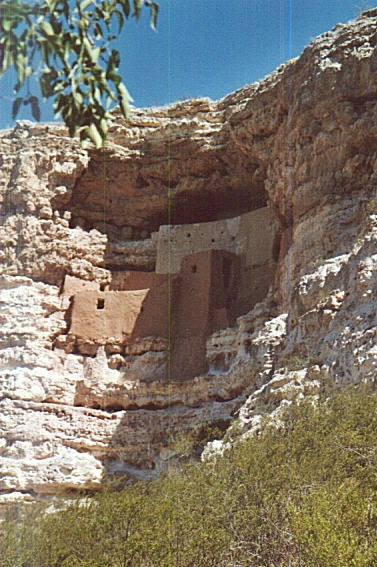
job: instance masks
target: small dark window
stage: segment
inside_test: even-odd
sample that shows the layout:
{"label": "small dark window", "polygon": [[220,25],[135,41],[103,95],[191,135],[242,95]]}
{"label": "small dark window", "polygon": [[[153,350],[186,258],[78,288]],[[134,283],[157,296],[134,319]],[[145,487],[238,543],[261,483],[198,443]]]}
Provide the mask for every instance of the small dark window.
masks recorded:
{"label": "small dark window", "polygon": [[100,285],[100,291],[104,291],[105,289],[105,284],[103,283],[101,284]]}
{"label": "small dark window", "polygon": [[214,237],[213,239],[212,237],[211,242],[214,243],[215,241]]}
{"label": "small dark window", "polygon": [[192,273],[196,273],[197,271],[197,267],[196,265],[192,265],[191,269]]}
{"label": "small dark window", "polygon": [[104,309],[105,300],[103,298],[99,298],[98,300],[97,298],[97,309]]}
{"label": "small dark window", "polygon": [[190,238],[191,237],[191,233],[187,233],[187,237]]}

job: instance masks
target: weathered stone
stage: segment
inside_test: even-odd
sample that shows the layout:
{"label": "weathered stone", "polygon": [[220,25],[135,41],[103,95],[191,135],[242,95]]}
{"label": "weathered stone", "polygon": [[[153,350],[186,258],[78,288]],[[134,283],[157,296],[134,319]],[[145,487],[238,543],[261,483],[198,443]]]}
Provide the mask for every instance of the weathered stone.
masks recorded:
{"label": "weathered stone", "polygon": [[133,234],[132,227],[128,226],[124,226],[121,230],[121,235],[124,240],[129,240],[131,239]]}
{"label": "weathered stone", "polygon": [[78,338],[74,337],[76,338],[75,343],[76,346],[79,353],[85,355],[92,356],[96,354],[98,347],[98,342],[94,341],[94,340]]}

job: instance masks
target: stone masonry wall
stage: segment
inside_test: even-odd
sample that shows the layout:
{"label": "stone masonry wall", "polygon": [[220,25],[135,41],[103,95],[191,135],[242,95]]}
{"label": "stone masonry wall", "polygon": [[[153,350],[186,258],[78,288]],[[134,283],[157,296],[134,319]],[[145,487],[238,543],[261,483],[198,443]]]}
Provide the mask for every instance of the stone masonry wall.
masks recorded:
{"label": "stone masonry wall", "polygon": [[211,222],[168,226],[162,226],[158,232],[156,269],[156,273],[178,273],[184,258],[190,255],[207,250],[221,250],[229,252],[239,257],[240,261],[239,275],[240,281],[237,298],[234,304],[235,316],[245,313],[254,305],[264,298],[273,280],[277,263],[279,230],[278,221],[269,207],[263,207],[247,213],[228,219]]}
{"label": "stone masonry wall", "polygon": [[83,347],[82,341],[129,343],[137,339],[150,337],[170,339],[170,364],[166,368],[166,378],[177,380],[188,380],[207,371],[206,342],[211,333],[234,325],[237,316],[250,310],[254,304],[265,296],[272,281],[276,265],[274,250],[277,232],[277,222],[268,206],[237,217],[213,222],[160,227],[157,238],[157,259],[156,272],[114,271],[111,276],[111,283],[100,287],[96,282],[84,282],[68,275],[65,280],[63,294],[71,297],[71,303],[68,313],[68,334],[78,340],[78,345],[87,352],[96,352],[96,344]]}
{"label": "stone masonry wall", "polygon": [[207,250],[224,250],[235,254],[243,258],[246,266],[259,266],[273,262],[273,250],[278,224],[270,207],[263,207],[239,216],[222,220],[200,223],[161,226],[158,233],[156,269],[156,273],[178,273],[183,258],[192,254]]}
{"label": "stone masonry wall", "polygon": [[[102,291],[91,282],[85,282],[67,275],[63,291],[63,298],[69,298],[70,304],[67,311],[68,327],[68,336],[77,342],[78,348],[95,355],[99,344],[117,343],[120,349],[142,338],[170,339],[171,365],[166,367],[166,379],[181,380],[191,379],[207,370],[206,355],[206,342],[211,333],[234,324],[238,307],[239,289],[239,257],[226,251],[211,250],[189,255],[183,259],[179,275],[165,275],[128,273],[124,280],[117,276],[118,283],[124,285],[149,285],[149,287],[124,291]],[[91,344],[88,352],[88,340]],[[83,340],[87,344],[83,348]]]}

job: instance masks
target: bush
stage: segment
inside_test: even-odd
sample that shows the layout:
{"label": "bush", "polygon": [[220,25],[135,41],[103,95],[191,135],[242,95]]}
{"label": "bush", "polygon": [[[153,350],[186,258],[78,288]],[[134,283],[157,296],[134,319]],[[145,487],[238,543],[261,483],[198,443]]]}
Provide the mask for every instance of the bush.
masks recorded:
{"label": "bush", "polygon": [[377,564],[376,438],[377,424],[377,398],[370,388],[360,386],[317,402],[305,401],[300,404],[293,403],[282,413],[280,427],[266,426],[262,433],[236,443],[222,456],[208,463],[190,462],[150,483],[139,483],[121,490],[105,489],[94,497],[78,500],[60,512],[48,514],[37,508],[18,512],[18,516],[8,517],[2,530],[0,567],[236,567],[350,567],[370,567]]}

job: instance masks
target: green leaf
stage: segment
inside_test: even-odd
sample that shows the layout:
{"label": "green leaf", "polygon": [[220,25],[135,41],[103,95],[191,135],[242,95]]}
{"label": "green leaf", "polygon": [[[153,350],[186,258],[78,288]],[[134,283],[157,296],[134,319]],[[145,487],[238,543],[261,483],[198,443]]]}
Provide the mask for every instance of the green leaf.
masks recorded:
{"label": "green leaf", "polygon": [[101,47],[99,47],[91,49],[91,59],[93,63],[97,63],[99,57],[101,53]]}
{"label": "green leaf", "polygon": [[44,2],[48,7],[50,12],[53,12],[56,8],[56,6],[59,0],[44,0]]}
{"label": "green leaf", "polygon": [[46,99],[54,93],[54,89],[52,88],[51,81],[51,77],[47,74],[43,74],[40,78],[39,82],[41,88],[42,96]]}
{"label": "green leaf", "polygon": [[101,133],[103,139],[105,139],[107,135],[108,130],[108,126],[107,122],[103,117],[100,121],[100,127],[99,129]]}
{"label": "green leaf", "polygon": [[105,78],[109,81],[113,81],[115,85],[119,85],[121,82],[121,76],[116,72],[118,68],[120,61],[120,56],[118,50],[112,50],[108,61]]}
{"label": "green leaf", "polygon": [[58,80],[52,84],[53,89],[53,93],[51,94],[59,93],[67,87],[69,83],[60,79],[61,80]]}
{"label": "green leaf", "polygon": [[101,91],[96,85],[94,88],[94,101],[97,101],[99,104],[101,100]]}
{"label": "green leaf", "polygon": [[13,52],[13,48],[10,42],[5,39],[4,41],[0,41],[0,45],[2,46],[3,52],[3,57],[1,63],[2,63],[1,67],[0,76],[2,76],[6,71],[9,67],[11,65],[14,63]]}
{"label": "green leaf", "polygon": [[16,93],[21,87],[25,78],[26,63],[26,59],[23,53],[22,52],[18,52],[16,57],[15,64],[17,72],[19,82],[17,86],[15,87]]}
{"label": "green leaf", "polygon": [[55,34],[54,30],[50,23],[45,21],[43,21],[38,25],[45,36],[54,36]]}
{"label": "green leaf", "polygon": [[86,36],[83,41],[83,45],[87,54],[89,58],[93,64],[96,64],[98,59],[101,52],[101,47],[97,47],[97,48],[92,47]]}
{"label": "green leaf", "polygon": [[159,9],[159,5],[155,2],[148,0],[145,3],[145,5],[150,7],[150,13],[151,11],[150,20],[150,24],[153,30],[156,30],[157,24],[157,20]]}
{"label": "green leaf", "polygon": [[128,119],[129,115],[130,109],[129,103],[133,100],[123,83],[121,83],[117,86],[118,94],[118,98],[121,110],[124,117],[124,118]]}
{"label": "green leaf", "polygon": [[40,110],[38,98],[35,96],[31,96],[29,99],[29,100],[31,104],[32,114],[33,117],[36,121],[40,121]]}
{"label": "green leaf", "polygon": [[59,93],[56,97],[53,105],[54,109],[55,116],[58,116],[63,113],[65,106],[66,108],[67,102],[67,95],[63,93]]}
{"label": "green leaf", "polygon": [[120,0],[120,3],[122,7],[124,13],[127,19],[129,17],[130,11],[130,4],[129,0]]}
{"label": "green leaf", "polygon": [[11,29],[15,24],[14,20],[10,19],[4,19],[4,15],[3,18],[1,22],[1,26],[2,28],[5,32],[9,32]]}
{"label": "green leaf", "polygon": [[64,0],[63,7],[64,15],[67,21],[68,21],[69,17],[69,5],[67,0]]}
{"label": "green leaf", "polygon": [[85,131],[81,131],[83,132],[80,132],[80,136],[81,146],[82,148],[87,150],[91,148],[91,144],[89,140],[86,138],[86,134]]}
{"label": "green leaf", "polygon": [[20,107],[23,101],[23,97],[19,97],[15,99],[12,106],[12,119],[13,121],[16,117],[18,113]]}
{"label": "green leaf", "polygon": [[116,99],[113,93],[112,94],[108,94],[106,97],[106,106],[108,109],[112,102],[116,101]]}
{"label": "green leaf", "polygon": [[94,29],[94,35],[95,39],[99,39],[98,40],[103,38],[103,34],[102,29],[99,23],[96,23]]}
{"label": "green leaf", "polygon": [[[75,108],[71,108],[72,111],[70,120],[66,120],[69,128],[69,133],[70,137],[74,137],[78,129],[78,124],[79,120],[78,119],[79,115],[76,110]],[[66,114],[67,118],[68,118],[68,113]]]}
{"label": "green leaf", "polygon": [[88,6],[92,4],[93,0],[84,0],[80,5],[80,11],[84,11]]}
{"label": "green leaf", "polygon": [[99,148],[103,146],[104,139],[101,135],[95,124],[92,123],[86,130],[86,132],[88,136],[93,142],[95,144],[96,148]]}
{"label": "green leaf", "polygon": [[133,16],[137,19],[139,19],[141,11],[143,4],[143,0],[134,0],[134,9]]}
{"label": "green leaf", "polygon": [[73,96],[74,100],[78,107],[82,107],[81,106],[83,102],[83,98],[82,94],[78,91],[77,91],[73,93]]}
{"label": "green leaf", "polygon": [[67,94],[66,98],[66,102],[64,106],[62,108],[62,114],[64,122],[69,126],[70,122],[70,116],[71,118],[73,112],[74,106],[72,103],[72,96]]}
{"label": "green leaf", "polygon": [[118,21],[118,25],[119,27],[118,32],[119,34],[122,29],[124,24],[124,19],[122,14],[119,10],[115,10],[115,16],[117,17]]}

